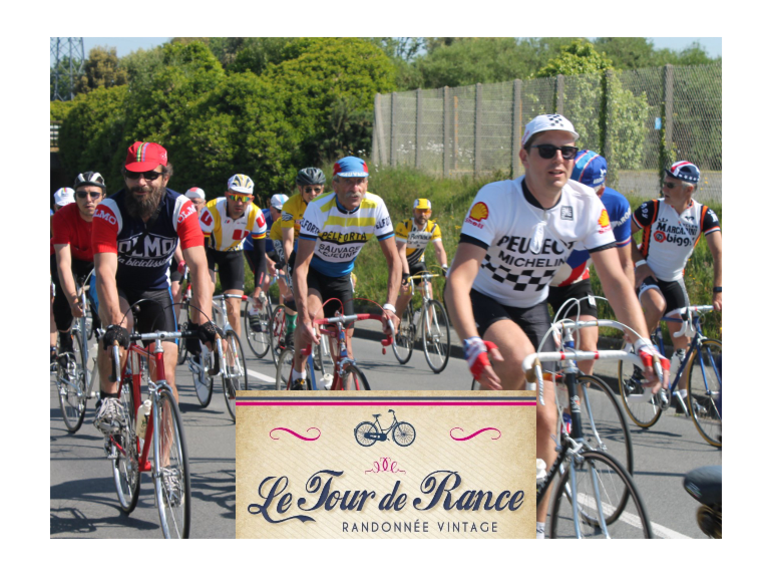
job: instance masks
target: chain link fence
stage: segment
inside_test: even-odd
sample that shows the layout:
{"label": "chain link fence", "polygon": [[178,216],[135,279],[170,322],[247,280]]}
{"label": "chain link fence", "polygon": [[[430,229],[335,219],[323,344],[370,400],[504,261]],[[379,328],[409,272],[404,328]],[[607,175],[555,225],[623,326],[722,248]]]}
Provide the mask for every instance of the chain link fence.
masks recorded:
{"label": "chain link fence", "polygon": [[523,127],[538,114],[558,112],[570,119],[580,135],[578,145],[604,154],[609,164],[608,184],[625,194],[646,197],[658,197],[663,169],[675,160],[686,159],[698,164],[703,175],[697,195],[699,200],[721,202],[722,92],[722,63],[682,67],[672,66],[588,75],[566,76],[441,89],[420,90],[376,96],[372,154],[375,165],[390,166],[408,165],[445,177],[475,176],[482,177],[502,171],[516,177],[524,172],[518,155]]}

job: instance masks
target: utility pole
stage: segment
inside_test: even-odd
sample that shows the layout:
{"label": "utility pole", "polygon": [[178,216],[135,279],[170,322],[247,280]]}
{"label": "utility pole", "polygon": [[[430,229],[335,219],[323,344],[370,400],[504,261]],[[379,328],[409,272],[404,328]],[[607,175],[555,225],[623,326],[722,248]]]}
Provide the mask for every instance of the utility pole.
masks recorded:
{"label": "utility pole", "polygon": [[[50,100],[72,100],[74,96],[74,89],[75,81],[82,73],[85,60],[84,45],[83,37],[50,37],[50,47],[54,80],[54,92]],[[62,63],[66,57],[68,61],[68,70],[62,70]],[[64,88],[64,79],[69,79],[68,87]]]}

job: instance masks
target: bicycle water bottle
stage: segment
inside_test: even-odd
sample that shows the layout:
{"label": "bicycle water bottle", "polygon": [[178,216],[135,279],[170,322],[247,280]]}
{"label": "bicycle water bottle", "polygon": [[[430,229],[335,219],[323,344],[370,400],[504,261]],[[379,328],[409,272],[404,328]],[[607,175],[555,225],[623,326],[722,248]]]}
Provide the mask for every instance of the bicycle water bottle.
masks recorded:
{"label": "bicycle water bottle", "polygon": [[150,399],[146,399],[137,411],[137,426],[136,433],[138,438],[144,439],[151,409],[151,403]]}
{"label": "bicycle water bottle", "polygon": [[569,402],[567,388],[564,382],[555,381],[555,385],[557,392],[559,406],[563,409],[567,409],[569,406]]}

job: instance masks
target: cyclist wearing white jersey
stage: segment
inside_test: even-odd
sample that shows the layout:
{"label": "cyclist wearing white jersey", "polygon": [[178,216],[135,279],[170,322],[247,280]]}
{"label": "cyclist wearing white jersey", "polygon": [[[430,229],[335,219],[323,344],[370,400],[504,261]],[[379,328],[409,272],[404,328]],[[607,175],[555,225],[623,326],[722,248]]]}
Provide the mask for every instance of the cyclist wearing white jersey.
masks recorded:
{"label": "cyclist wearing white jersey", "polygon": [[[457,252],[450,269],[445,294],[449,314],[457,333],[464,342],[464,354],[472,373],[485,389],[521,390],[526,386],[521,364],[525,357],[534,352],[550,323],[546,302],[549,290],[549,282],[574,248],[583,248],[589,251],[612,307],[621,321],[644,337],[635,342],[635,351],[646,356],[657,355],[648,337],[645,320],[632,287],[623,272],[607,212],[592,189],[569,179],[578,149],[574,144],[578,136],[570,122],[559,114],[539,115],[526,126],[519,155],[526,174],[516,180],[490,183],[478,192],[465,219]],[[557,418],[553,382],[544,381],[545,406],[537,405],[537,457],[552,465],[557,455],[552,438]],[[548,503],[545,499],[537,509],[537,537],[542,538]],[[650,368],[646,372],[646,385],[657,389],[661,386]],[[543,350],[554,349],[553,340],[547,340]]]}
{"label": "cyclist wearing white jersey", "polygon": [[[354,314],[352,288],[350,276],[356,258],[366,241],[374,236],[378,239],[387,262],[389,274],[387,300],[383,306],[384,316],[383,331],[389,334],[388,319],[396,328],[399,323],[393,303],[400,286],[401,266],[394,238],[394,231],[388,211],[382,199],[367,191],[369,173],[366,163],[360,158],[348,156],[335,163],[333,171],[333,193],[319,196],[308,204],[301,222],[296,259],[292,270],[295,299],[299,316],[295,339],[295,355],[292,382],[292,389],[305,389],[305,358],[300,351],[309,343],[320,343],[313,326],[313,318],[323,315],[329,317],[342,307],[346,315]],[[347,336],[347,347],[352,357],[350,340]]]}
{"label": "cyclist wearing white jersey", "polygon": [[[677,161],[665,173],[662,190],[663,197],[643,203],[633,214],[632,233],[644,229],[640,247],[633,244],[632,253],[635,263],[635,285],[645,313],[649,330],[654,331],[664,314],[689,305],[689,300],[683,278],[683,271],[702,232],[713,258],[714,281],[713,294],[713,306],[716,311],[722,310],[722,238],[719,221],[714,211],[692,199],[700,178],[700,173],[696,165],[687,161]],[[674,333],[680,330],[680,322],[667,322],[678,359],[682,362],[689,340],[687,336],[674,337]]]}

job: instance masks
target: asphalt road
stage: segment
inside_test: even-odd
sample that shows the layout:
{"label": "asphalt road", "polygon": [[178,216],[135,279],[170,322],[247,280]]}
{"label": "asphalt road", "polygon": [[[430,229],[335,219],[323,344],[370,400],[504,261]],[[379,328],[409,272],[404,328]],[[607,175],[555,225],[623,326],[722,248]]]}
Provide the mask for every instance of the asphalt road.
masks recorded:
{"label": "asphalt road", "polygon": [[[109,464],[102,447],[102,437],[93,426],[93,403],[89,408],[84,424],[76,434],[70,435],[64,429],[53,380],[50,382],[50,537],[55,538],[160,538],[161,534],[149,476],[143,475],[139,504],[131,515],[124,515],[119,508]],[[695,515],[698,504],[682,488],[682,476],[698,466],[721,464],[721,452],[704,442],[689,419],[675,416],[671,410],[649,431],[630,426],[634,444],[635,481],[644,500],[656,536],[662,538],[705,538],[696,526]],[[179,367],[178,379],[180,402],[190,458],[193,497],[191,536],[195,538],[233,538],[235,517],[235,429],[225,406],[220,384],[216,383],[212,403],[205,409],[201,408],[193,390],[191,376],[186,367]],[[436,375],[430,370],[419,348],[407,364],[400,367],[390,349],[383,356],[378,342],[354,338],[355,355],[373,390],[417,389],[428,390],[468,390],[472,381],[464,361],[453,357],[443,373]],[[275,371],[270,359],[258,360],[245,345],[251,386],[269,388]],[[613,366],[597,366],[596,372],[615,387]]]}

